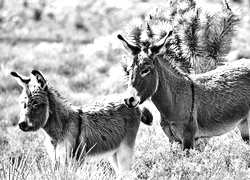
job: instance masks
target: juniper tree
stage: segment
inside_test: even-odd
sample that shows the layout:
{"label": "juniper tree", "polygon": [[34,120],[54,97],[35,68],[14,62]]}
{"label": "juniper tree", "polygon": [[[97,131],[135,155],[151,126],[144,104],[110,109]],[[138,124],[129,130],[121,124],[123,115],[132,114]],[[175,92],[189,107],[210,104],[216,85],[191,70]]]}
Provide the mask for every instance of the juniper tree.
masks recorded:
{"label": "juniper tree", "polygon": [[141,47],[149,48],[149,46],[158,42],[170,32],[172,33],[166,45],[163,59],[165,59],[170,63],[186,72],[194,71],[194,73],[203,73],[216,68],[221,62],[225,61],[224,57],[230,49],[231,44],[231,40],[237,24],[239,20],[237,16],[231,9],[226,1],[225,1],[221,12],[214,14],[204,11],[199,7],[197,7],[195,0],[173,0],[167,2],[165,7],[158,7],[153,10],[143,19],[136,18],[127,25],[126,30],[128,40],[136,46]]}

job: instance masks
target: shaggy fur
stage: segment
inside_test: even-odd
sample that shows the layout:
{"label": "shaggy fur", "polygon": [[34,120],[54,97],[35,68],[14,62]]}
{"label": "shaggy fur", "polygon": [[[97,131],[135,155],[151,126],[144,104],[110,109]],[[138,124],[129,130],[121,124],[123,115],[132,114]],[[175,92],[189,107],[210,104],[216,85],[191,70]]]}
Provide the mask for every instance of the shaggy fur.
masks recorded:
{"label": "shaggy fur", "polygon": [[35,131],[42,127],[46,133],[47,137],[45,143],[48,153],[53,162],[63,164],[68,163],[72,157],[81,162],[86,155],[90,158],[98,156],[105,157],[111,156],[111,162],[118,173],[122,173],[130,169],[135,141],[140,122],[140,118],[145,123],[150,124],[152,121],[152,114],[146,109],[140,110],[139,108],[131,109],[125,106],[123,102],[123,94],[115,94],[109,95],[92,104],[81,107],[76,107],[67,102],[60,94],[49,85],[40,71],[34,70],[32,72],[34,81],[27,81],[28,78],[14,72],[11,73],[15,78],[24,88],[23,92],[20,98],[22,104],[21,113],[22,115],[18,124],[23,131]]}

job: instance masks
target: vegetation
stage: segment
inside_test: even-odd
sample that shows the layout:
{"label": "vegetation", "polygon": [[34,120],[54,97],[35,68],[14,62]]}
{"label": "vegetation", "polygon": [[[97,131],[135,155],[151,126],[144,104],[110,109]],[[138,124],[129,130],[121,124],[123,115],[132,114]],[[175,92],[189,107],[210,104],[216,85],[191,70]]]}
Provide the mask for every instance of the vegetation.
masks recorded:
{"label": "vegetation", "polygon": [[[122,92],[126,90],[119,64],[122,56],[125,52],[116,37],[118,33],[133,17],[143,17],[155,3],[162,6],[164,2],[129,0],[115,1],[68,1],[34,1],[22,1],[18,2],[11,0],[6,1],[0,0],[0,140],[0,179],[112,179],[116,179],[110,165],[104,160],[96,163],[86,163],[76,169],[69,167],[65,169],[54,170],[47,155],[43,142],[44,136],[42,131],[27,133],[22,132],[17,126],[19,110],[18,97],[22,90],[10,75],[10,71],[14,70],[26,75],[33,69],[40,69],[59,92],[65,96],[67,100],[77,105],[89,103],[104,95],[116,92]],[[182,151],[180,145],[169,142],[158,123],[159,116],[155,108],[151,107],[155,114],[155,118],[153,127],[147,127],[142,124],[137,137],[135,153],[132,170],[125,175],[124,179],[233,179],[250,179],[250,146],[242,140],[237,129],[225,135],[208,139],[199,140],[195,149],[190,151],[189,155]],[[241,4],[233,4],[233,7],[239,6],[243,9],[240,16],[241,21],[232,41],[232,47],[227,59],[234,60],[243,57],[249,58],[250,36],[250,19],[248,14],[250,6],[241,1]],[[208,2],[205,7],[221,7],[216,0]]]}
{"label": "vegetation", "polygon": [[127,29],[127,36],[131,42],[138,46],[149,46],[146,44],[152,44],[156,43],[166,36],[169,36],[166,46],[166,51],[164,54],[164,58],[176,65],[177,63],[185,72],[190,72],[189,68],[196,73],[203,73],[215,69],[220,63],[224,61],[224,56],[228,54],[231,46],[232,37],[239,20],[236,13],[230,8],[229,4],[225,1],[220,11],[215,13],[212,13],[208,11],[204,11],[201,7],[198,6],[194,0],[174,0],[169,2],[163,7],[161,6],[150,12],[146,18],[142,20],[141,19],[137,19],[131,22],[126,29]]}

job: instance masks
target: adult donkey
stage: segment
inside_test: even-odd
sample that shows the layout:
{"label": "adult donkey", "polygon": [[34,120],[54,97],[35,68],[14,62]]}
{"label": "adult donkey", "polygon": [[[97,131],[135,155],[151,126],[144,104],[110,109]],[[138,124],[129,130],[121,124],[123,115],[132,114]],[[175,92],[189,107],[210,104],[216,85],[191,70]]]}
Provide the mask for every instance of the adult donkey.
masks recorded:
{"label": "adult donkey", "polygon": [[132,44],[126,40],[120,35],[117,36],[122,42],[127,50],[133,55],[132,58],[127,60],[128,87],[128,95],[125,99],[126,106],[134,108],[150,98],[160,112],[161,116],[161,126],[167,136],[171,139],[182,143],[184,149],[194,147],[195,138],[204,137],[209,137],[221,135],[233,129],[238,125],[241,132],[242,137],[249,139],[249,127],[245,126],[243,122],[247,118],[249,126],[250,119],[249,111],[250,109],[250,60],[243,59],[228,64],[206,73],[189,77],[172,64],[168,57],[163,55],[166,44],[172,33],[170,33],[158,42],[149,46],[137,46]]}
{"label": "adult donkey", "polygon": [[120,174],[130,169],[136,136],[139,126],[140,120],[149,125],[152,121],[152,114],[145,108],[142,112],[139,108],[133,109],[126,107],[123,102],[123,95],[117,94],[109,95],[92,104],[81,107],[76,107],[67,102],[57,91],[52,88],[41,72],[37,70],[32,70],[33,78],[26,77],[15,72],[11,72],[11,74],[23,88],[23,92],[20,96],[21,110],[19,124],[20,129],[25,132],[30,131],[36,131],[41,128],[45,131],[47,137],[45,144],[48,153],[54,164],[59,162],[62,166],[72,158],[76,158],[80,162],[85,156],[86,151],[89,158],[99,156],[110,157],[111,162],[114,166],[115,170]]}

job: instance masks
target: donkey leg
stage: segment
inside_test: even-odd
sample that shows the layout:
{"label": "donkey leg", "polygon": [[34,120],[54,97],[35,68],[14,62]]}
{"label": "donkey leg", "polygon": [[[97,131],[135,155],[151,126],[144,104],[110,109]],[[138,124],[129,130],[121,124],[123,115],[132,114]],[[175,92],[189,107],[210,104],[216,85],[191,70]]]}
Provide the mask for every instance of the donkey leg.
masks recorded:
{"label": "donkey leg", "polygon": [[250,139],[249,140],[250,132],[250,111],[249,111],[247,116],[247,120],[248,124],[247,122],[248,128],[248,142]]}
{"label": "donkey leg", "polygon": [[243,119],[237,126],[240,131],[242,139],[245,141],[249,141],[249,124],[250,118],[248,113],[248,117]]}
{"label": "donkey leg", "polygon": [[195,103],[194,106],[194,110],[192,116],[192,117],[189,122],[188,124],[184,124],[183,139],[183,150],[188,149],[194,148],[195,140],[196,133],[198,129],[197,116],[197,108]]}
{"label": "donkey leg", "polygon": [[188,149],[194,148],[195,141],[196,127],[194,125],[190,124],[186,125],[185,125],[184,129],[182,144],[183,142],[182,146],[183,144],[183,150]]}
{"label": "donkey leg", "polygon": [[129,145],[125,142],[121,144],[118,151],[117,152],[117,162],[119,170],[119,172],[120,176],[131,169],[133,153],[134,151],[134,143]]}
{"label": "donkey leg", "polygon": [[110,157],[108,158],[110,162],[110,163],[114,169],[116,173],[117,173],[119,169],[118,166],[117,157],[117,153],[115,153]]}
{"label": "donkey leg", "polygon": [[170,143],[176,142],[181,143],[181,141],[174,136],[171,130],[171,127],[169,126],[162,126],[162,128],[164,132],[167,136],[169,139]]}
{"label": "donkey leg", "polygon": [[164,119],[166,118],[161,117],[161,121],[160,124],[163,131],[167,136],[169,139],[170,143],[174,142],[178,142],[181,143],[181,142],[178,138],[177,139],[173,133],[172,128],[173,130],[173,126],[171,129],[171,124]]}

